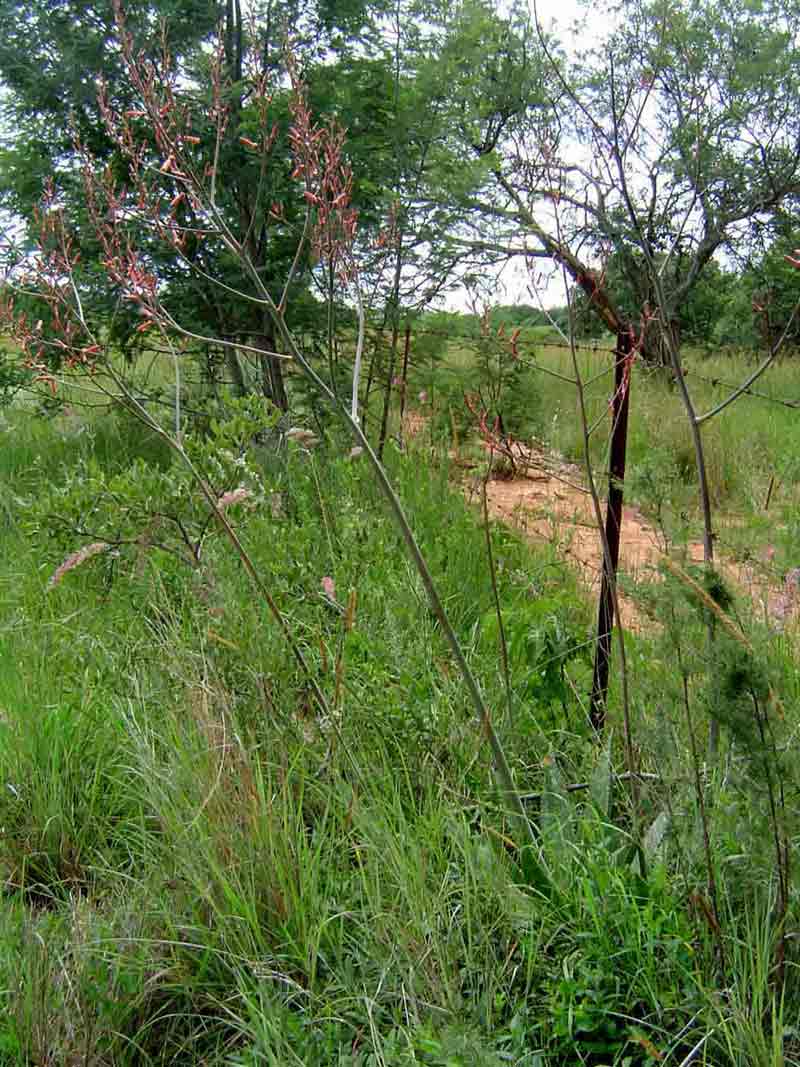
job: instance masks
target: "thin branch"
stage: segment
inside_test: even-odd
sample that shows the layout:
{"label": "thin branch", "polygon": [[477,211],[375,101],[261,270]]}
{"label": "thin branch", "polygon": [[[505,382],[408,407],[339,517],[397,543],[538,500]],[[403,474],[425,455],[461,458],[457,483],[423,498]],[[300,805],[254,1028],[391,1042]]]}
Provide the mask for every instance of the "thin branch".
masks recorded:
{"label": "thin branch", "polygon": [[354,422],[359,423],[358,411],[360,378],[365,332],[365,315],[359,278],[357,272],[353,282],[355,294],[358,324],[358,330],[353,373],[351,408],[351,417]]}
{"label": "thin branch", "polygon": [[510,674],[508,650],[497,581],[489,518],[487,484],[491,476],[493,464],[494,450],[490,447],[489,458],[485,475],[482,482],[482,498],[483,518],[487,555],[491,585],[497,622],[504,682],[506,695],[508,720],[507,724],[508,728],[513,728],[513,698]]}
{"label": "thin branch", "polygon": [[769,354],[748,378],[724,400],[703,415],[695,417],[695,421],[698,426],[719,414],[735,401],[743,394],[748,392],[749,388],[764,374],[774,361],[783,345],[800,311],[800,297],[792,309],[791,315],[780,337],[772,347]]}

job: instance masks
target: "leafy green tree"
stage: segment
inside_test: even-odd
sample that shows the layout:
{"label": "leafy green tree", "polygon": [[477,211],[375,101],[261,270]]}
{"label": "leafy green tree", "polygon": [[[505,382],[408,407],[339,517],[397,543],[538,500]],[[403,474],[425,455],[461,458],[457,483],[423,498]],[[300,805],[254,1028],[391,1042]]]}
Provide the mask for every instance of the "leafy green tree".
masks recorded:
{"label": "leafy green tree", "polygon": [[[290,165],[288,92],[281,80],[288,32],[294,32],[293,47],[299,76],[309,77],[329,48],[356,40],[370,12],[365,4],[292,3],[263,5],[262,17],[249,25],[238,1],[196,3],[192,0],[151,0],[125,6],[109,5],[102,17],[83,0],[71,0],[55,10],[42,0],[32,6],[6,0],[0,4],[0,27],[9,31],[0,54],[0,72],[10,89],[7,111],[20,133],[4,148],[0,204],[27,221],[32,237],[36,230],[36,209],[44,182],[53,174],[81,244],[85,283],[102,255],[94,220],[87,218],[79,172],[89,154],[95,167],[109,169],[121,187],[129,181],[128,165],[108,129],[107,115],[123,113],[133,97],[117,41],[122,25],[143,68],[171,81],[176,106],[192,114],[200,166],[217,168],[217,209],[244,234],[250,259],[261,264],[264,279],[276,296],[294,258],[300,215]],[[211,279],[222,280],[232,292],[241,289],[245,280],[236,257],[208,242],[188,238],[180,256],[151,240],[146,250],[150,264],[180,306],[183,324],[196,333],[243,342],[225,349],[229,375],[240,393],[255,385],[283,409],[288,402],[272,321],[252,302],[222,299]],[[142,340],[136,309],[109,300],[105,290],[98,290],[98,315],[105,318],[114,339],[127,350]],[[253,147],[263,117],[252,91],[254,73],[271,86],[272,167],[264,169]],[[307,251],[296,267],[287,296],[291,323],[295,302],[302,318],[314,307],[300,298],[309,286],[313,263]],[[227,123],[220,144],[215,144],[213,109],[220,103],[227,109]],[[188,199],[181,206],[178,219],[183,226],[203,228]],[[149,166],[163,166],[153,142]],[[98,102],[98,85],[102,84],[106,116]],[[25,35],[33,42],[32,54],[21,46]],[[214,44],[219,25],[223,28],[219,48]]]}
{"label": "leafy green tree", "polygon": [[[692,345],[708,347],[719,340],[719,325],[728,313],[735,290],[741,283],[738,275],[721,267],[716,260],[710,260],[685,301],[677,308],[675,322],[676,335],[681,341]],[[618,310],[631,322],[641,321],[643,309],[648,301],[644,286],[632,284],[620,257],[611,255],[606,263],[603,274],[604,284],[615,294]],[[573,308],[579,333],[585,337],[599,337],[603,332],[603,323],[593,313],[592,305],[584,291],[575,287],[573,298]],[[656,257],[656,263],[663,261],[663,257]]]}
{"label": "leafy green tree", "polygon": [[749,304],[749,317],[743,316],[745,326],[749,327],[749,334],[760,347],[769,349],[782,342],[785,348],[796,348],[800,343],[800,317],[797,313],[797,270],[786,258],[793,255],[798,243],[796,235],[779,235],[762,256],[748,267],[742,274],[740,285],[743,290],[741,304]]}
{"label": "leafy green tree", "polygon": [[[752,238],[800,185],[800,8],[765,0],[689,4],[673,0],[624,0],[610,21],[618,27],[596,47],[572,59],[519,13],[503,18],[482,4],[464,8],[464,21],[455,23],[443,54],[452,56],[446,75],[454,80],[453,99],[462,156],[471,152],[470,187],[463,191],[465,237],[477,252],[556,260],[585,294],[599,319],[612,331],[631,322],[625,301],[634,299],[636,319],[647,304],[658,317],[662,332],[678,325],[682,309],[718,252]],[[615,289],[601,267],[615,256],[620,288]],[[646,354],[663,359],[655,333],[648,341]],[[470,79],[457,80],[458,57],[471,66]]]}
{"label": "leafy green tree", "polygon": [[[366,397],[379,380],[383,387],[383,401],[378,433],[379,449],[385,443],[392,387],[400,362],[400,343],[404,325],[454,283],[459,257],[443,238],[457,226],[457,207],[438,196],[441,160],[438,146],[447,133],[449,117],[448,90],[433,73],[438,57],[438,30],[448,5],[440,0],[394,0],[374,24],[358,50],[341,54],[334,72],[320,68],[317,79],[311,78],[311,100],[319,112],[331,107],[348,131],[348,155],[354,171],[354,201],[360,212],[356,257],[365,306],[377,328],[378,342],[367,376]],[[329,304],[335,279],[328,277],[325,297]]]}
{"label": "leafy green tree", "polygon": [[[74,172],[73,161],[76,135],[100,159],[107,160],[114,154],[97,105],[98,80],[102,75],[113,101],[121,106],[130,99],[119,49],[114,46],[116,33],[114,3],[96,4],[83,0],[0,0],[0,75],[8,91],[3,103],[6,128],[15,132],[6,136],[0,171],[2,204],[28,220],[41,194],[43,183],[54,175],[63,186]],[[127,24],[143,57],[152,57],[165,42],[179,63],[188,63],[212,37],[224,6],[217,0],[131,0],[125,7]],[[167,36],[160,41],[158,31],[159,20],[163,20]]]}

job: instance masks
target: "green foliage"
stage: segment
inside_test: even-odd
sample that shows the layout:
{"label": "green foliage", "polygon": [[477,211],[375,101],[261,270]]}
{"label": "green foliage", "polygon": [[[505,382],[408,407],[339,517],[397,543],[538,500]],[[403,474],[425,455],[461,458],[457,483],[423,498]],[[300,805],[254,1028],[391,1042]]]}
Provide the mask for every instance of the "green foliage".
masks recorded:
{"label": "green foliage", "polygon": [[[582,695],[589,681],[579,654],[590,612],[548,547],[533,551],[507,530],[492,529],[517,707],[513,723],[505,723],[502,677],[483,532],[442,471],[388,448],[385,456],[493,709],[521,789],[527,796],[557,892],[545,897],[526,881],[511,824],[482,760],[482,746],[441,634],[365,468],[333,430],[312,455],[257,439],[273,422],[256,403],[226,401],[185,443],[216,488],[247,478],[258,506],[231,513],[332,705],[331,720],[323,720],[236,560],[218,537],[204,543],[202,576],[152,556],[107,589],[86,565],[48,593],[49,550],[26,533],[35,507],[56,508],[88,477],[104,502],[93,515],[132,533],[147,509],[173,507],[191,529],[208,511],[165,451],[124,421],[91,423],[61,414],[43,423],[12,407],[13,448],[3,449],[0,472],[10,493],[0,580],[9,593],[2,637],[0,779],[19,791],[4,790],[0,855],[9,886],[20,886],[0,935],[3,1051],[11,1063],[47,1055],[62,1063],[79,1054],[122,1064],[176,1062],[359,1065],[625,1064],[679,1061],[719,1018],[713,962],[685,895],[702,881],[692,795],[677,772],[667,795],[675,816],[664,829],[665,787],[640,793],[648,863],[646,882],[634,861],[627,783],[618,779],[618,734],[600,751],[585,738],[584,713],[565,680],[564,668]],[[738,910],[768,869],[763,830],[764,793],[746,785],[736,762],[734,784],[715,794],[715,839],[737,879],[730,905]],[[675,771],[679,699],[660,672],[676,653],[654,655],[632,637],[631,660],[657,704],[637,721],[643,765]],[[692,643],[692,692],[733,705],[758,681],[721,656],[712,671],[703,663],[703,620],[678,590],[676,632]],[[740,1035],[758,1050],[756,1018],[741,998],[714,1048],[720,1067],[737,1062],[724,1043]],[[768,680],[789,693],[776,648]],[[755,842],[750,858],[742,860],[742,840]]]}
{"label": "green foliage", "polygon": [[[537,830],[547,891],[531,876],[506,796],[497,795],[476,723],[425,593],[363,462],[327,423],[319,451],[278,448],[273,410],[252,399],[200,399],[183,447],[247,546],[331,710],[324,716],[250,582],[222,540],[211,538],[211,509],[183,466],[122,421],[70,420],[63,408],[35,429],[22,408],[9,410],[7,447],[1,451],[0,862],[7,890],[0,928],[0,1060],[35,1063],[643,1066],[691,1060],[706,1041],[716,1067],[778,1065],[798,991],[789,981],[777,996],[773,938],[797,923],[793,892],[760,913],[759,887],[775,877],[773,837],[785,848],[797,835],[787,794],[798,700],[792,657],[771,633],[723,634],[718,615],[672,582],[651,593],[662,627],[652,634],[631,634],[633,739],[619,775],[619,729],[599,748],[588,740],[581,673],[588,610],[574,581],[546,549],[494,530],[513,695],[511,715],[504,708],[498,626],[481,527],[423,450],[384,455],[479,680]],[[757,228],[794,182],[797,75],[786,9],[777,21],[768,4],[672,6],[628,3],[608,46],[571,63],[551,43],[560,76],[545,64],[524,17],[479,4],[367,9],[363,4],[311,3],[283,11],[258,44],[270,67],[290,19],[318,113],[342,112],[358,135],[356,195],[363,218],[375,227],[390,203],[399,235],[390,255],[362,246],[361,279],[387,309],[387,322],[440,290],[466,247],[465,271],[480,276],[492,248],[457,246],[442,235],[535,239],[538,216],[519,210],[543,193],[554,204],[551,163],[582,184],[574,223],[579,247],[605,256],[622,306],[634,319],[653,298],[654,263],[667,286],[667,315],[705,344],[730,310],[732,281],[709,257],[749,221]],[[68,174],[64,194],[80,230],[59,63],[80,58],[74,121],[111,168],[119,168],[91,99],[93,73],[108,50],[108,18],[70,3],[0,6],[15,52],[20,33],[41,59],[44,77],[16,70],[14,106],[28,115],[26,145],[6,160],[6,204],[27,196],[48,155]],[[512,323],[525,329],[529,349],[550,327],[532,312],[501,309],[459,347],[437,338],[415,349],[414,383],[429,373],[440,419],[463,420],[463,392],[475,392],[489,418],[521,438],[545,427],[566,453],[583,447],[572,394],[558,394],[517,357],[507,339]],[[279,291],[302,210],[289,174],[286,93],[275,90],[277,167],[263,181],[238,136],[257,132],[256,113],[238,77],[226,89],[232,117],[221,147],[219,212],[244,225],[270,290]],[[570,115],[560,78],[575,76],[595,124],[591,144],[619,126],[618,100],[645,101],[660,125],[652,184],[629,211],[622,189],[604,187],[594,215],[585,200],[585,177],[560,157],[572,139],[583,152],[585,115]],[[675,533],[690,510],[692,459],[666,384],[654,385],[633,418],[630,487]],[[765,473],[790,477],[791,450],[774,459],[775,429],[718,422],[704,434],[720,500],[747,485],[751,512],[763,495]],[[187,323],[272,342],[260,309],[225,298],[223,305],[182,266],[144,250]],[[208,102],[206,36],[213,13],[185,21],[185,4],[140,4],[131,9],[147,23],[157,10],[173,15],[179,96],[194,105]],[[302,296],[314,266],[302,256],[287,319],[308,334],[308,350],[327,357],[320,305]],[[107,295],[93,273],[91,238],[83,242],[87,306],[104,330]],[[699,766],[698,739],[709,716],[726,727],[719,766]],[[205,252],[204,270],[237,287],[243,278],[228,249]],[[89,542],[111,546],[102,556],[107,579],[64,554]],[[601,426],[608,404],[608,377],[587,386],[590,420]],[[227,75],[236,75],[234,5],[227,5]],[[352,309],[332,305],[345,346],[352,343]],[[720,582],[705,588],[731,619],[736,603]],[[331,347],[331,376],[345,390],[349,363]],[[213,136],[203,115],[198,156],[209,162]],[[317,415],[312,397],[292,391],[304,414]],[[270,203],[284,205],[285,222],[265,222]],[[112,76],[114,99],[124,106],[125,86]],[[617,722],[619,695],[610,693],[609,722]]]}
{"label": "green foliage", "polygon": [[[586,659],[586,632],[583,620],[567,596],[543,596],[531,592],[527,598],[503,610],[502,617],[513,683],[521,698],[544,710],[554,704],[564,705],[570,700],[570,689],[565,677],[565,667],[578,657]],[[481,637],[487,648],[499,648],[499,633],[497,615],[490,609],[481,620]]]}
{"label": "green foliage", "polygon": [[626,493],[641,503],[647,511],[655,520],[659,528],[663,530],[669,514],[673,508],[683,480],[673,451],[668,447],[654,446],[645,453],[626,477]]}
{"label": "green foliage", "polygon": [[9,406],[21,389],[31,381],[33,375],[21,365],[19,359],[7,351],[0,351],[0,409]]}
{"label": "green foliage", "polygon": [[[579,910],[572,922],[578,924],[582,934],[558,946],[561,973],[553,976],[548,989],[548,1046],[557,1064],[569,1064],[577,1054],[583,1063],[650,1066],[664,1059],[665,1044],[673,1039],[672,1020],[698,998],[691,932],[685,918],[662,889],[643,895],[633,879],[621,872],[611,876],[594,873],[583,876],[573,888],[573,898]],[[653,996],[657,968],[661,972],[659,985],[669,973],[673,985],[670,994]]]}
{"label": "green foliage", "polygon": [[741,315],[742,335],[734,340],[745,345],[751,337],[760,347],[769,349],[782,341],[788,353],[795,349],[800,341],[800,317],[794,312],[798,302],[798,280],[796,268],[786,261],[786,256],[794,254],[795,247],[794,220],[789,220],[788,225],[789,232],[776,238],[760,258],[743,272],[740,284],[741,292],[740,307],[750,301],[750,318],[745,313]]}
{"label": "green foliage", "polygon": [[[679,338],[684,344],[708,347],[727,338],[721,325],[729,316],[742,282],[733,272],[724,269],[713,259],[707,265],[685,299],[680,302],[675,314]],[[603,285],[612,294],[619,310],[632,321],[639,322],[645,307],[655,307],[655,299],[651,284],[648,280],[648,270],[642,258],[629,252],[625,255],[611,255],[605,267]],[[604,327],[592,310],[584,292],[576,288],[573,306],[578,334],[583,337],[598,338],[603,336]],[[655,256],[656,270],[665,265],[664,257]],[[752,313],[748,313],[746,323],[752,322]]]}
{"label": "green foliage", "polygon": [[[66,696],[57,704],[44,704],[45,694],[37,687],[25,698],[15,693],[15,719],[2,723],[2,755],[0,765],[5,787],[0,798],[0,817],[4,829],[0,843],[0,864],[5,885],[44,903],[75,897],[95,883],[97,863],[112,861],[119,871],[130,869],[143,848],[143,810],[136,800],[126,761],[125,738],[119,721],[99,699],[82,704]],[[8,641],[1,650],[7,671],[16,648]],[[43,676],[48,668],[41,664]]]}
{"label": "green foliage", "polygon": [[513,353],[508,340],[485,335],[476,340],[465,342],[459,349],[458,365],[451,365],[439,373],[435,366],[430,377],[432,384],[428,398],[434,401],[436,429],[449,436],[454,423],[462,436],[477,429],[475,413],[470,410],[470,404],[478,415],[485,413],[487,426],[493,428],[497,419],[497,431],[501,438],[507,435],[524,440],[529,439],[538,427],[541,414],[541,403],[537,380]]}
{"label": "green foliage", "polygon": [[638,875],[633,842],[613,820],[609,744],[598,758],[587,793],[569,791],[557,757],[547,756],[539,822],[544,854],[562,889],[560,925],[556,940],[550,947],[554,966],[547,974],[542,992],[547,1007],[538,1027],[548,1063],[564,1065],[578,1061],[590,1064],[650,1065],[660,1061],[675,1033],[674,1021],[691,1003],[698,1004],[699,987],[691,926],[667,889],[667,871],[653,852],[647,859],[654,862],[647,881]]}
{"label": "green foliage", "polygon": [[[349,50],[359,46],[370,15],[364,2],[337,5],[301,1],[278,13],[269,12],[254,31],[237,5],[187,4],[186,0],[137,0],[124,7],[125,26],[142,67],[154,62],[155,80],[172,85],[170,100],[197,137],[192,166],[201,174],[214,168],[216,206],[229,225],[241,228],[240,236],[258,268],[261,281],[278,301],[291,266],[295,267],[293,284],[289,286],[286,320],[293,329],[305,324],[315,259],[308,248],[295,260],[297,238],[306,204],[296,178],[289,145],[290,95],[280,78],[287,35],[302,26],[293,50],[305,81],[312,86],[316,119],[335,111],[337,90],[349,80]],[[25,6],[9,0],[0,5],[0,25],[4,30],[0,67],[9,92],[5,107],[24,135],[4,144],[0,202],[28,225],[19,250],[7,250],[5,265],[33,251],[39,238],[39,207],[45,182],[54,177],[77,259],[74,276],[85,315],[98,335],[132,358],[147,347],[137,307],[119,299],[118,282],[107,276],[108,252],[95,215],[88,210],[80,174],[90,153],[99,177],[116,180],[114,195],[130,194],[136,178],[98,105],[97,87],[101,79],[113,114],[141,105],[118,44],[113,5],[99,15],[78,0],[67,0],[54,15],[47,2]],[[126,246],[130,245],[158,278],[160,296],[185,329],[213,338],[240,339],[254,347],[276,350],[274,325],[257,302],[230,298],[231,291],[248,291],[253,281],[226,243],[198,239],[195,210],[186,203],[175,207],[175,223],[186,228],[183,256],[130,215],[116,221]],[[152,191],[173,200],[176,191],[160,166],[164,161],[151,129],[136,128]],[[233,372],[235,386],[260,392],[286,408],[281,365],[273,362],[268,375],[260,365],[253,376]],[[217,144],[211,68],[212,40],[218,31],[226,44],[221,54],[222,95],[227,111],[224,135]],[[270,104],[267,117],[259,107],[248,79],[255,70],[265,77]],[[371,209],[372,222],[386,204],[366,183],[357,196],[359,207]],[[245,142],[263,139],[272,144],[268,161],[246,148]],[[52,325],[45,309],[38,308],[32,321],[42,320],[45,336]],[[195,349],[195,358],[213,360],[213,345]],[[56,370],[63,353],[48,346],[47,353]],[[104,216],[103,195],[95,188],[95,209]],[[25,63],[19,63],[20,32],[26,37]],[[335,69],[327,60],[333,50],[344,53]],[[361,163],[375,156],[369,149],[361,154]],[[331,86],[331,70],[336,69],[336,88]],[[222,299],[217,284],[229,287]],[[367,96],[358,96],[359,105],[366,107]],[[156,28],[166,26],[163,42]]]}
{"label": "green foliage", "polygon": [[[61,556],[90,542],[102,542],[114,550],[112,562],[129,555],[142,562],[142,555],[153,549],[192,567],[200,566],[204,541],[218,529],[208,503],[198,489],[186,464],[172,452],[164,464],[155,465],[140,455],[113,473],[91,456],[76,466],[62,483],[39,495],[28,511],[27,525],[33,536],[56,542],[52,552]],[[251,396],[242,398],[223,397],[218,414],[207,417],[205,427],[184,435],[183,448],[225,511],[230,507],[234,514],[265,501],[264,479],[248,454],[255,440],[273,430],[278,418],[261,399]]]}

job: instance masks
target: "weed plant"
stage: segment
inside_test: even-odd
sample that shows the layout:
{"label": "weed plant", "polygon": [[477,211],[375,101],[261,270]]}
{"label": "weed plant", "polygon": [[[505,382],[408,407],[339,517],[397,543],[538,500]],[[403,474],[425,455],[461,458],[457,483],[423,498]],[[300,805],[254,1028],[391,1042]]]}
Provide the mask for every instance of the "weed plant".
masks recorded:
{"label": "weed plant", "polygon": [[[511,651],[512,715],[506,713],[483,531],[440,467],[388,447],[386,457],[469,655],[487,691],[521,792],[538,828],[554,888],[545,896],[526,881],[512,824],[488,772],[485,751],[436,623],[368,474],[334,435],[317,453],[254,451],[265,501],[237,517],[240,532],[285,613],[330,703],[331,719],[323,719],[236,559],[214,538],[196,568],[145,551],[91,559],[48,586],[65,546],[46,535],[42,503],[90,461],[115,478],[143,460],[169,473],[170,461],[134,423],[82,417],[69,430],[13,409],[4,430],[0,658],[0,861],[6,888],[0,906],[0,1063],[367,1065],[673,1065],[693,1061],[716,1066],[789,1063],[798,1003],[790,949],[782,994],[774,993],[774,885],[763,888],[771,860],[765,847],[733,862],[724,833],[755,840],[762,822],[743,833],[751,771],[740,768],[737,740],[715,809],[720,877],[727,955],[726,983],[720,986],[712,936],[702,908],[705,873],[697,854],[680,701],[666,684],[665,652],[643,637],[634,654],[641,717],[642,770],[658,778],[638,795],[648,833],[646,873],[630,838],[630,786],[616,776],[616,736],[599,751],[580,705],[589,666],[580,659],[593,614],[571,576],[546,547],[535,551],[506,530],[492,529],[500,595]],[[788,741],[798,696],[784,680],[786,659],[775,648],[766,681],[781,688]],[[694,684],[702,719],[711,671],[697,659]],[[669,800],[675,815],[668,833],[658,831]]]}

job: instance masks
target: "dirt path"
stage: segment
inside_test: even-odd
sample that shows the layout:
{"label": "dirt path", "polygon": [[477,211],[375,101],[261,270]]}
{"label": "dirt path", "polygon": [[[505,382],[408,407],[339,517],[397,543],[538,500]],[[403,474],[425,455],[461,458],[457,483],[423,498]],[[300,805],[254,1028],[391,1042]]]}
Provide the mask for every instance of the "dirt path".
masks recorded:
{"label": "dirt path", "polygon": [[[527,449],[516,476],[493,477],[487,485],[487,498],[490,514],[522,531],[529,539],[554,543],[560,555],[577,569],[584,583],[598,595],[602,569],[602,550],[598,534],[592,500],[584,485],[583,471],[574,466],[532,449]],[[619,570],[634,577],[650,577],[655,571],[661,550],[657,533],[634,508],[624,507]],[[625,626],[636,626],[640,620],[635,606],[629,598],[621,595],[620,606]],[[479,496],[481,489],[480,480],[473,478],[467,494]]]}
{"label": "dirt path", "polygon": [[[554,542],[560,554],[578,570],[584,583],[597,595],[602,571],[602,552],[592,501],[586,486],[585,471],[540,449],[515,445],[520,453],[516,473],[492,477],[486,488],[490,515],[520,529],[531,540]],[[784,584],[779,583],[763,563],[744,563],[722,558],[717,564],[730,583],[751,597],[758,615],[780,628],[795,613],[800,575],[790,576]],[[624,506],[619,571],[635,580],[658,580],[658,566],[665,549],[663,537],[635,506]],[[635,629],[645,626],[645,622],[631,597],[620,594],[620,605],[624,626]],[[480,499],[482,480],[476,469],[467,465],[463,482],[467,497],[475,501]],[[426,419],[418,412],[409,412],[406,418],[405,436],[414,437],[425,429]],[[687,546],[687,557],[694,562],[702,562],[703,544],[697,540]],[[604,481],[597,486],[604,501],[606,486]]]}
{"label": "dirt path", "polygon": [[[576,567],[586,585],[598,595],[602,568],[602,551],[591,497],[585,486],[585,474],[582,469],[535,449],[524,449],[518,472],[513,478],[492,478],[486,490],[491,515],[519,528],[530,538],[555,542],[561,554]],[[743,563],[721,556],[717,561],[718,568],[731,584],[750,597],[758,615],[777,627],[783,626],[796,611],[798,575],[792,575],[781,585],[769,571],[765,561]],[[635,580],[659,580],[659,563],[666,549],[663,537],[635,506],[624,506],[620,545],[619,572]],[[644,624],[635,603],[623,593],[619,599],[623,623],[634,630]],[[690,562],[703,562],[703,542],[693,541],[685,547]],[[481,491],[473,478],[470,492]],[[606,485],[602,483],[597,486],[604,498]]]}

